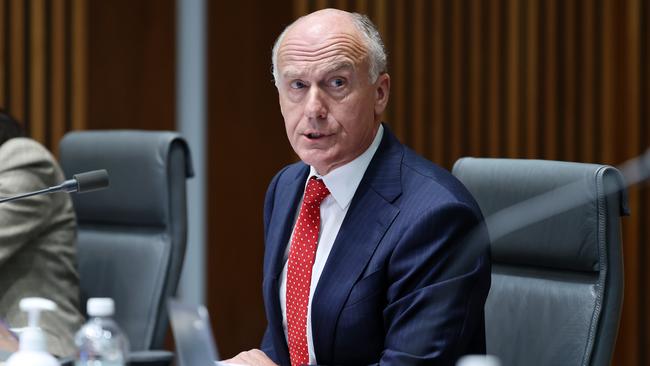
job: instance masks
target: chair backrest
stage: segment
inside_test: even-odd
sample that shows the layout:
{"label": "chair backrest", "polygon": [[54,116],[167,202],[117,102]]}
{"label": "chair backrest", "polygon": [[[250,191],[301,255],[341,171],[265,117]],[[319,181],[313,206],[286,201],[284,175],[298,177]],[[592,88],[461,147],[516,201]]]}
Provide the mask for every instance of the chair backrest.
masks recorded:
{"label": "chair backrest", "polygon": [[185,254],[187,226],[186,203],[186,178],[193,175],[189,150],[185,141],[177,133],[125,130],[73,132],[66,134],[60,144],[60,161],[67,178],[76,173],[99,169],[108,169],[110,184],[108,189],[73,196],[78,225],[78,265],[80,280],[82,311],[89,297],[110,297],[115,300],[116,308],[115,319],[129,337],[132,352],[163,348],[168,324],[165,300],[175,294]]}
{"label": "chair backrest", "polygon": [[[617,333],[623,294],[623,270],[620,233],[620,216],[628,213],[625,190],[620,172],[610,166],[540,160],[462,158],[455,163],[453,173],[472,193],[483,212],[492,241],[492,285],[486,304],[486,330],[487,352],[500,357],[504,365],[610,365]],[[520,207],[509,212],[511,220],[490,220],[514,204]],[[516,225],[530,221],[526,226],[503,231],[503,225]],[[528,206],[521,202],[534,202]]]}

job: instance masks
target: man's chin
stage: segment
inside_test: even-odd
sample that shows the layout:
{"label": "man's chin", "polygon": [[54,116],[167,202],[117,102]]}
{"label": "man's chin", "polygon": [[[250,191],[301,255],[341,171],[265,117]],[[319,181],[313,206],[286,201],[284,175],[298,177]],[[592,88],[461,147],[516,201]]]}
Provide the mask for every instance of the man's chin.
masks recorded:
{"label": "man's chin", "polygon": [[324,175],[328,172],[333,160],[330,155],[322,151],[310,151],[299,155],[300,159],[306,164],[311,166],[315,168],[320,175]]}

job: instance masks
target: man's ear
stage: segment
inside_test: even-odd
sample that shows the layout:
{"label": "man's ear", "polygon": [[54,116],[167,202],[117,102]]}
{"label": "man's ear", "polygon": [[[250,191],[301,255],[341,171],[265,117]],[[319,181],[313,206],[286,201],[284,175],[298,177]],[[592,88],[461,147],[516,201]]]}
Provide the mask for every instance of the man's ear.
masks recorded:
{"label": "man's ear", "polygon": [[378,79],[375,83],[376,90],[375,109],[375,115],[379,116],[383,113],[387,105],[389,97],[390,89],[390,77],[388,73],[384,73],[379,75]]}

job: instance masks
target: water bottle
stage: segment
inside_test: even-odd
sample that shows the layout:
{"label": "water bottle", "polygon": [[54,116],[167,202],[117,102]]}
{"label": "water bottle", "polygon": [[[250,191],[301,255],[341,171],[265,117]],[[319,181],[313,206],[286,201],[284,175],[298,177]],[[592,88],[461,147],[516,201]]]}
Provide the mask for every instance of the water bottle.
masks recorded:
{"label": "water bottle", "polygon": [[87,303],[87,311],[89,316],[89,320],[77,333],[75,337],[75,343],[78,349],[78,353],[75,366],[125,366],[127,363],[127,359],[129,347],[127,338],[112,318],[114,311],[114,303],[112,299],[108,298],[90,298]]}
{"label": "water bottle", "polygon": [[456,366],[500,366],[501,364],[499,358],[495,356],[491,355],[465,355],[458,360]]}

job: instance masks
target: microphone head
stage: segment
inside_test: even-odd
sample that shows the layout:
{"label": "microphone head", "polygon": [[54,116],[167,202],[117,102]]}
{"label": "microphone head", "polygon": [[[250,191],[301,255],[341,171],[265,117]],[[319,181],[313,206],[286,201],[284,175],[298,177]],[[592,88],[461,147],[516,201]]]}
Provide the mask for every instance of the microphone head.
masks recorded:
{"label": "microphone head", "polygon": [[107,171],[104,169],[100,170],[96,170],[77,174],[73,175],[73,179],[77,182],[78,188],[77,192],[82,193],[103,189],[109,186],[109,177]]}

